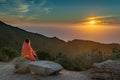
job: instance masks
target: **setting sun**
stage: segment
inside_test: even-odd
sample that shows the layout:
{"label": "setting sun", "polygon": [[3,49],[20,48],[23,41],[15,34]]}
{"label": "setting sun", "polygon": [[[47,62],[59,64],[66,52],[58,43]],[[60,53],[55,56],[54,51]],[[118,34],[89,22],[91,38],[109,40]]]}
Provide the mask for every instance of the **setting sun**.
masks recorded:
{"label": "setting sun", "polygon": [[97,24],[95,23],[97,22],[93,21],[88,22],[92,25]]}

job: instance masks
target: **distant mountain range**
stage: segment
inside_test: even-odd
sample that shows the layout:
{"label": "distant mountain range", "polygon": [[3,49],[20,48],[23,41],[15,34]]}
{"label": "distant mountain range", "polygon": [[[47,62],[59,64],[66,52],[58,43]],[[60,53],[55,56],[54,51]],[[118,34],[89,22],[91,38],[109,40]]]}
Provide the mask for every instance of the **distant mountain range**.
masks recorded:
{"label": "distant mountain range", "polygon": [[51,53],[62,53],[67,54],[70,58],[72,55],[72,57],[79,54],[83,53],[87,53],[98,52],[106,54],[114,52],[113,51],[113,49],[119,49],[120,51],[120,44],[114,44],[116,43],[109,44],[105,44],[91,41],[87,40],[80,40],[76,39],[71,41],[66,42],[57,38],[57,37],[50,38],[40,34],[29,32],[28,32],[17,27],[14,27],[5,23],[1,21],[0,22],[0,48],[5,47],[11,47],[16,49],[20,51],[21,49],[22,44],[25,39],[28,38],[31,40],[31,44],[32,46],[36,51],[39,50]]}

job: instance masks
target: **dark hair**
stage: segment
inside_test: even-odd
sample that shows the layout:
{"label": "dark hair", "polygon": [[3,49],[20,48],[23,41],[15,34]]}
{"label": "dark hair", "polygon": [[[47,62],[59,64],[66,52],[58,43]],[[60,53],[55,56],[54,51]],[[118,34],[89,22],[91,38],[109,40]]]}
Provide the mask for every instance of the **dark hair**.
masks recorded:
{"label": "dark hair", "polygon": [[25,39],[25,42],[28,43],[31,41],[29,39]]}

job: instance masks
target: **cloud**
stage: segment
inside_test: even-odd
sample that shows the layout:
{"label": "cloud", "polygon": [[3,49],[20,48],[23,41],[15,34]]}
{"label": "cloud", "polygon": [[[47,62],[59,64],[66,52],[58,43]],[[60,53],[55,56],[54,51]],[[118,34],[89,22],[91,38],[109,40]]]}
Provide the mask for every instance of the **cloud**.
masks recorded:
{"label": "cloud", "polygon": [[89,19],[100,19],[109,18],[113,16],[97,16],[88,18]]}
{"label": "cloud", "polygon": [[46,0],[42,0],[42,2],[38,5],[42,6],[45,5],[47,1]]}
{"label": "cloud", "polygon": [[[0,2],[1,2],[0,4],[0,18],[8,21],[11,20],[11,21],[13,20],[17,21],[16,20],[20,21],[31,22],[41,22],[43,20],[43,16],[50,13],[50,12],[54,9],[48,6],[46,7],[47,0],[0,0]],[[5,1],[3,2],[2,3],[1,1]],[[45,18],[44,22],[46,20]],[[13,18],[15,19],[10,19]]]}
{"label": "cloud", "polygon": [[40,15],[49,14],[52,10],[54,8],[45,7],[45,6],[47,2],[47,0],[37,0],[39,1],[35,0],[37,1],[33,0],[35,1],[31,1],[29,2],[33,5],[30,5],[30,13],[37,14],[35,15]]}
{"label": "cloud", "polygon": [[14,11],[17,12],[19,13],[17,14],[26,13],[29,11],[29,7],[30,5],[25,2],[21,0],[14,0],[12,3],[14,4],[12,8],[11,6],[11,11],[12,9],[14,13]]}
{"label": "cloud", "polygon": [[24,13],[29,11],[29,5],[23,5],[25,4],[21,5],[20,4],[20,8],[19,6],[18,9],[19,11]]}
{"label": "cloud", "polygon": [[22,0],[1,0],[5,2],[0,4],[1,7],[0,12],[5,12],[11,15],[12,14],[18,14],[25,13],[29,11],[29,5],[27,4]]}
{"label": "cloud", "polygon": [[44,12],[47,14],[54,8],[43,8]]}
{"label": "cloud", "polygon": [[29,12],[30,10],[31,15],[33,13],[38,15],[39,14],[44,14],[42,13],[48,14],[50,11],[51,10],[53,9],[48,7],[48,8],[44,7],[44,6],[47,2],[47,0],[9,0],[11,1],[7,0],[9,1],[5,0],[0,0],[0,2],[4,2],[3,1],[6,3],[2,3],[0,4],[1,8],[0,13],[1,11],[4,12],[8,12],[10,14],[25,14]]}
{"label": "cloud", "polygon": [[80,21],[82,25],[83,24],[88,24],[90,22],[88,21],[95,20],[96,22],[96,24],[120,24],[120,16],[118,15],[111,15],[109,16],[95,16],[84,19]]}

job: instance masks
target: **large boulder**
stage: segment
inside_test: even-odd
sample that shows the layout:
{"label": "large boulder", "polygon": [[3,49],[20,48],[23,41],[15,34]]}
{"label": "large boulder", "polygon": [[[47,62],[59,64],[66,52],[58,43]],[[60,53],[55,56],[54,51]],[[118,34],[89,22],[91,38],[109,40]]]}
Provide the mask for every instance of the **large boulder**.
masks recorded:
{"label": "large boulder", "polygon": [[13,60],[14,66],[14,72],[17,73],[29,73],[30,72],[29,65],[29,64],[31,61],[21,56],[22,57],[19,57]]}
{"label": "large boulder", "polygon": [[63,67],[57,63],[50,61],[36,61],[34,62],[30,62],[29,64],[30,70],[36,73],[41,75],[46,76],[53,74],[56,74],[63,69]]}
{"label": "large boulder", "polygon": [[92,69],[91,70],[92,75],[92,79],[97,80],[120,80],[120,60],[108,60],[100,63],[96,63],[94,64]]}

